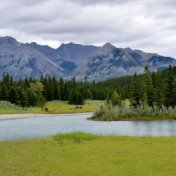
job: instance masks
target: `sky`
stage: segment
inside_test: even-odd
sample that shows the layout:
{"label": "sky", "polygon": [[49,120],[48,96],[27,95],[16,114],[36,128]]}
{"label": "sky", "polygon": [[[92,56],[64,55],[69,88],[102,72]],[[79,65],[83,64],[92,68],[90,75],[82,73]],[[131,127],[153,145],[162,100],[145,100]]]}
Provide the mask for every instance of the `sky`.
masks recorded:
{"label": "sky", "polygon": [[9,1],[0,0],[0,10],[1,14],[0,21],[0,36],[11,36],[22,42],[36,42],[40,44],[46,44],[56,48],[62,43],[67,43],[71,42],[85,44],[102,45],[105,43],[109,42],[118,47],[124,48],[129,47],[133,49],[140,49],[144,51],[158,53],[165,56],[171,56],[176,58],[176,10],[176,0],[7,0]]}

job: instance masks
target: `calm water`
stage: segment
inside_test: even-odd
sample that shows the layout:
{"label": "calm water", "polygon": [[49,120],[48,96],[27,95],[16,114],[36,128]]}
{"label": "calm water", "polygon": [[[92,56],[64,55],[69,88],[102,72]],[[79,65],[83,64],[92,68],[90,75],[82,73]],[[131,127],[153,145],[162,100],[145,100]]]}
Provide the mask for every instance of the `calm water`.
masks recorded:
{"label": "calm water", "polygon": [[0,140],[7,140],[23,138],[32,138],[37,137],[46,136],[58,133],[64,133],[76,131],[80,131],[85,132],[97,134],[107,135],[112,134],[116,135],[137,136],[176,136],[176,121],[169,120],[163,121],[148,121],[150,122],[142,121],[130,121],[122,122],[124,121],[114,122],[100,122],[85,120],[92,115],[90,114],[78,114],[76,115],[61,115],[50,117],[34,118],[24,119],[10,120],[0,121]]}

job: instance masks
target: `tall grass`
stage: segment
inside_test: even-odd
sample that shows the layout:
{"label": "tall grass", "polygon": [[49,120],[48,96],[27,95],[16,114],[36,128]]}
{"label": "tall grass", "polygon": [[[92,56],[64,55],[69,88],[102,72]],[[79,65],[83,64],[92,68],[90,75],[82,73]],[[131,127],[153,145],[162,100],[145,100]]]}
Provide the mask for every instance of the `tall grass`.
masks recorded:
{"label": "tall grass", "polygon": [[82,141],[89,141],[94,139],[98,137],[96,135],[80,132],[71,132],[73,133],[68,133],[64,134],[66,133],[62,134],[58,134],[54,136],[54,139],[59,142],[59,143],[63,145],[65,141],[70,141],[70,140],[76,143],[80,143]]}
{"label": "tall grass", "polygon": [[84,105],[78,108],[74,105],[70,105],[65,101],[55,101],[47,102],[45,106],[45,107],[47,110],[48,111],[43,111],[41,108],[37,107],[21,107],[11,103],[7,101],[0,101],[0,114],[24,114],[28,113],[39,114],[55,114],[72,113],[78,113],[93,112],[95,109],[100,107],[104,102],[102,101],[86,101]]}
{"label": "tall grass", "polygon": [[0,109],[7,109],[9,108],[14,109],[21,109],[21,107],[11,103],[8,101],[0,101]]}
{"label": "tall grass", "polygon": [[156,106],[150,107],[149,106],[144,108],[143,106],[134,107],[130,106],[116,106],[114,107],[105,105],[103,106],[94,112],[94,116],[90,118],[93,120],[106,121],[107,121],[132,120],[155,120],[174,119],[175,121],[176,117],[176,108],[169,107],[169,108],[164,107],[160,108]]}

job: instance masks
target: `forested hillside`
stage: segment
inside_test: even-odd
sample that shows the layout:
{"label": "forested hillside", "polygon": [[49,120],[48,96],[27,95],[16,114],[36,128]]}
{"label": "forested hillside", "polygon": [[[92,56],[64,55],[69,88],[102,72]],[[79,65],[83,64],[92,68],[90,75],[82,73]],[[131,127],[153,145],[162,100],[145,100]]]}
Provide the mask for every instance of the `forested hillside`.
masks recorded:
{"label": "forested hillside", "polygon": [[27,106],[35,106],[43,104],[45,101],[60,100],[69,101],[70,104],[83,104],[85,99],[99,100],[103,100],[111,98],[115,91],[118,93],[121,99],[131,99],[132,105],[137,106],[143,102],[147,100],[148,105],[152,106],[155,104],[159,106],[165,105],[166,106],[176,106],[176,79],[175,81],[176,68],[170,66],[167,70],[154,72],[152,74],[146,67],[144,75],[137,75],[117,78],[101,82],[81,82],[74,79],[68,80],[61,79],[57,80],[55,77],[45,76],[47,77],[42,77],[38,80],[31,78],[17,81],[13,81],[13,77],[8,74],[3,74],[3,79],[0,83],[0,100],[6,100],[10,102],[24,107]]}
{"label": "forested hillside", "polygon": [[36,80],[31,78],[23,80],[15,81],[13,81],[13,77],[8,74],[4,74],[3,79],[0,83],[0,100],[5,100],[10,101],[10,102],[24,107],[29,106],[39,106],[45,102],[46,101],[58,100],[69,101],[70,104],[82,104],[84,103],[84,99],[101,100],[107,99],[106,98],[106,96],[111,94],[111,93],[113,89],[110,89],[102,84],[93,82],[92,83],[82,82],[76,82],[74,78],[70,80],[66,80],[60,79],[58,80],[54,77],[47,76],[45,77],[41,77],[40,80]]}
{"label": "forested hillside", "polygon": [[[110,121],[123,120],[157,120],[172,119],[176,119],[176,77],[175,75],[176,69],[170,66],[169,68],[162,72],[159,70],[156,72],[151,73],[147,67],[146,67],[143,75],[139,75],[135,74],[133,77],[123,78],[121,80],[126,80],[123,85],[122,81],[121,86],[115,83],[119,81],[112,80],[108,81],[110,83],[105,82],[102,84],[110,85],[114,86],[114,93],[107,99],[106,104],[96,111],[91,119],[97,120],[101,120],[105,121],[106,120]],[[125,103],[124,98],[128,98],[128,104]]]}

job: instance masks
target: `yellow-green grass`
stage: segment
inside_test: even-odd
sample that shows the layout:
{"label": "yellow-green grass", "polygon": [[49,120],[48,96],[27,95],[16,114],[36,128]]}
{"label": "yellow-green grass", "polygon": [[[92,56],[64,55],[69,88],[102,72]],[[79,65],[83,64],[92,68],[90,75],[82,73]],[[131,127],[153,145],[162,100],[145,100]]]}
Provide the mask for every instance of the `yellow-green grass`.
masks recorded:
{"label": "yellow-green grass", "polygon": [[51,113],[79,113],[92,112],[96,109],[100,107],[104,102],[102,101],[86,101],[84,105],[81,106],[81,109],[80,107],[75,105],[71,105],[66,102],[60,101],[51,101],[53,102],[49,102],[46,104],[46,108],[48,108],[50,114]]}
{"label": "yellow-green grass", "polygon": [[0,114],[30,114],[30,113],[34,114],[45,113],[45,112],[41,110],[42,109],[37,107],[31,108],[24,108],[18,107],[20,108],[11,109],[13,108],[0,108]]}
{"label": "yellow-green grass", "polygon": [[24,108],[18,107],[13,108],[9,107],[3,108],[0,107],[0,114],[30,114],[28,113],[37,114],[54,114],[71,113],[79,113],[92,112],[96,109],[100,107],[104,102],[102,101],[86,101],[84,105],[80,106],[82,107],[80,108],[75,105],[71,105],[69,104],[65,101],[50,101],[52,102],[47,102],[45,106],[48,110],[48,111],[43,110],[43,112],[41,108],[37,107]]}
{"label": "yellow-green grass", "polygon": [[21,140],[0,143],[0,175],[5,176],[174,176],[176,172],[176,137],[160,137],[156,138],[148,137],[122,137],[108,136],[104,137],[100,136],[93,136],[80,133],[75,134],[57,135],[57,137],[51,137],[39,139]]}

